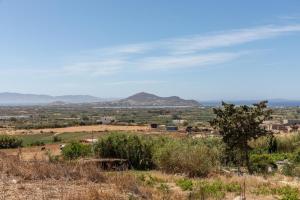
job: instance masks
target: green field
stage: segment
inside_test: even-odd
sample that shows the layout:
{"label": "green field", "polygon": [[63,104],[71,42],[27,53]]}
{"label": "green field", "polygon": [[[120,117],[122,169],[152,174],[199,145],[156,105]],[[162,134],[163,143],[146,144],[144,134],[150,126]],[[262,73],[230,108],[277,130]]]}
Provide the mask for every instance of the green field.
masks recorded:
{"label": "green field", "polygon": [[[43,134],[25,135],[19,135],[15,136],[23,140],[23,146],[29,146],[37,142],[41,142],[45,144],[49,144],[54,143],[54,138],[55,134],[53,133],[41,133]],[[93,133],[87,132],[76,132],[72,133],[64,133],[57,135],[58,138],[62,140],[58,142],[65,143],[72,141],[77,141],[88,138],[97,138],[104,135],[104,133],[102,132],[97,132]]]}

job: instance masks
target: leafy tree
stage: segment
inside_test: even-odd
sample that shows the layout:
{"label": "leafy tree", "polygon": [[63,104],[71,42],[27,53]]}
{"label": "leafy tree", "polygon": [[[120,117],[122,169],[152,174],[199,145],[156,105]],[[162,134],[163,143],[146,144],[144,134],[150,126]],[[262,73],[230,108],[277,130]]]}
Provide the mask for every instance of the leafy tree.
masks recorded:
{"label": "leafy tree", "polygon": [[248,143],[251,140],[259,138],[259,137],[272,134],[261,126],[261,125],[265,120],[269,119],[271,114],[271,110],[267,109],[267,100],[259,103],[252,106],[242,105],[244,106],[236,106],[233,104],[229,104],[222,102],[222,107],[213,110],[216,117],[210,122],[213,127],[217,129],[223,138],[222,137],[223,141],[226,145],[226,154],[232,155],[232,152],[235,152],[235,156],[240,155],[240,160],[242,164],[246,164],[248,169],[249,173],[252,173],[249,155],[251,148]]}

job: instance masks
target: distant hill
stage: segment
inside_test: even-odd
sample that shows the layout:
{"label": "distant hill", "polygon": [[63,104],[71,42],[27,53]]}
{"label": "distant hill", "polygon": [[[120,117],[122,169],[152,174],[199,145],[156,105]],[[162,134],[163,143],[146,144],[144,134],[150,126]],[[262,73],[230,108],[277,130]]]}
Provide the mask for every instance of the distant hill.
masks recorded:
{"label": "distant hill", "polygon": [[26,105],[47,104],[52,104],[57,102],[64,103],[82,103],[99,102],[104,100],[97,97],[86,95],[70,95],[58,96],[42,95],[30,94],[10,93],[0,93],[0,105]]}
{"label": "distant hill", "polygon": [[31,94],[9,93],[0,93],[0,105],[57,105],[57,106],[69,104],[88,104],[92,103],[97,106],[102,106],[115,107],[119,106],[122,107],[157,106],[198,106],[200,105],[197,101],[193,100],[185,100],[180,98],[176,96],[166,97],[160,97],[152,94],[141,92],[124,99],[119,100],[113,99],[104,99],[92,96],[86,95],[69,95],[59,96],[41,95]]}
{"label": "distant hill", "polygon": [[119,105],[120,106],[197,106],[201,105],[197,101],[193,100],[188,100],[180,99],[182,98],[176,96],[166,97],[161,97],[151,94],[143,92],[141,92],[124,99],[115,102],[115,104]]}

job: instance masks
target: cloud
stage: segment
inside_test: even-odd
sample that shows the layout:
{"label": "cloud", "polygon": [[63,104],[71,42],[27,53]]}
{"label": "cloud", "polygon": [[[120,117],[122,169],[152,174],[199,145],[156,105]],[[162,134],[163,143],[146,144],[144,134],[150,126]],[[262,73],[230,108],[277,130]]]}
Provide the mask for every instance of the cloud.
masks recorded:
{"label": "cloud", "polygon": [[292,32],[296,32],[300,31],[300,25],[289,25],[287,26],[280,26],[282,27],[274,26],[267,26],[257,27],[249,29],[245,29],[233,30],[226,32],[215,33],[208,36],[203,36],[199,35],[175,39],[168,41],[169,50],[177,54],[183,54],[206,50],[232,46],[237,45],[243,44],[257,40],[266,39],[278,36],[284,34]]}
{"label": "cloud", "polygon": [[104,60],[92,62],[82,62],[76,63],[72,65],[65,66],[63,69],[63,71],[70,75],[83,74],[89,74],[94,76],[103,75],[107,75],[114,74],[120,71],[121,70],[121,66],[125,64],[127,62],[126,61],[114,59],[112,60]]}
{"label": "cloud", "polygon": [[137,62],[137,66],[141,66],[141,68],[150,70],[161,69],[172,69],[181,68],[198,67],[205,66],[222,63],[233,60],[237,58],[242,54],[240,53],[213,53],[209,54],[203,54],[176,56],[177,57],[172,56],[150,57],[140,60]]}
{"label": "cloud", "polygon": [[98,76],[101,75],[110,75],[131,69],[136,70],[146,69],[149,70],[158,70],[182,68],[199,67],[225,63],[239,58],[244,55],[244,49],[239,52],[232,52],[227,49],[224,53],[224,49],[220,52],[220,48],[226,48],[244,44],[255,41],[277,37],[286,34],[300,31],[300,24],[292,24],[288,25],[280,26],[269,25],[243,29],[239,29],[227,31],[217,32],[205,35],[197,35],[166,39],[157,41],[108,47],[85,52],[78,56],[78,60],[62,68],[69,74],[80,74],[84,73]]}

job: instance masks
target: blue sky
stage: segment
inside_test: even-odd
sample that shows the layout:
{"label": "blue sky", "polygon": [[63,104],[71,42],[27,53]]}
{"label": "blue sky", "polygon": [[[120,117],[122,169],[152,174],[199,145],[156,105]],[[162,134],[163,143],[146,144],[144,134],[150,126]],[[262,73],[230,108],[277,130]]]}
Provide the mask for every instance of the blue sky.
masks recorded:
{"label": "blue sky", "polygon": [[249,1],[231,0],[226,1],[212,0],[207,1],[191,0],[184,1],[174,0],[85,0],[0,0],[0,92],[14,92],[58,95],[69,94],[87,94],[103,97],[125,97],[137,92],[143,91],[165,96],[175,95],[201,100],[264,99],[277,98],[300,99],[300,1],[296,0],[283,1],[277,0],[253,0]]}

